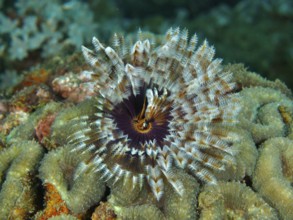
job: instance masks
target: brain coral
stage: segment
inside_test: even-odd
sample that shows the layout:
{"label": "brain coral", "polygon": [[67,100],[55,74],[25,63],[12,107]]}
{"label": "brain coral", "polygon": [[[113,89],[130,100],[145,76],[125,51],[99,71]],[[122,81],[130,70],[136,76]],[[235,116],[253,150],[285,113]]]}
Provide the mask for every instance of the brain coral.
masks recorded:
{"label": "brain coral", "polygon": [[202,192],[200,193],[199,198],[200,220],[224,219],[261,219],[274,220],[278,219],[275,210],[265,203],[263,199],[249,188],[242,184],[235,182],[221,182],[215,186],[205,186]]}
{"label": "brain coral", "polygon": [[42,162],[42,164],[39,170],[41,178],[45,184],[52,184],[57,190],[66,204],[70,209],[74,213],[80,213],[84,212],[91,206],[99,201],[103,195],[105,188],[96,175],[89,175],[86,173],[82,173],[82,175],[78,175],[78,163],[83,159],[87,157],[87,154],[79,155],[70,154],[70,147],[64,147],[54,151],[52,151],[45,156]]}
{"label": "brain coral", "polygon": [[292,208],[293,200],[293,159],[292,161],[293,153],[293,141],[288,138],[282,137],[275,137],[267,140],[262,144],[260,152],[260,156],[258,160],[253,181],[253,185],[258,192],[274,207],[278,210],[282,219],[293,219],[293,212]]}
{"label": "brain coral", "polygon": [[93,38],[94,51],[83,46],[82,50],[86,60],[92,67],[92,74],[96,76],[98,90],[95,99],[95,113],[87,114],[74,119],[79,130],[69,137],[70,142],[75,146],[75,151],[90,151],[92,155],[90,159],[82,162],[80,169],[100,173],[102,179],[113,184],[122,179],[132,182],[133,187],[142,185],[146,182],[158,201],[164,196],[165,184],[169,183],[179,195],[184,195],[184,188],[182,182],[171,170],[175,167],[190,172],[202,182],[215,183],[216,179],[214,174],[218,171],[224,170],[226,165],[234,163],[235,152],[233,146],[238,136],[227,129],[236,125],[237,121],[236,116],[240,109],[238,102],[238,95],[235,91],[237,86],[232,80],[232,74],[222,70],[221,59],[214,59],[215,50],[205,41],[196,50],[197,40],[197,35],[193,35],[188,41],[188,30],[170,29],[166,34],[165,39],[160,46],[139,32],[138,39],[133,45],[122,36],[114,34],[112,47],[106,47],[100,43],[98,39]]}
{"label": "brain coral", "polygon": [[18,142],[5,149],[0,152],[0,219],[28,219],[35,210],[36,208],[36,193],[32,184],[34,182],[33,179],[36,172],[36,168],[39,162],[43,155],[43,150],[40,145],[33,141],[26,141],[18,140]]}
{"label": "brain coral", "polygon": [[[242,219],[292,219],[292,169],[293,111],[292,92],[280,81],[269,81],[254,73],[248,71],[240,64],[222,66],[220,60],[213,58],[214,49],[205,42],[196,49],[196,35],[188,39],[186,30],[171,29],[164,39],[139,32],[137,40],[114,35],[112,49],[101,44],[97,39],[93,40],[96,52],[83,48],[85,58],[93,66],[82,65],[83,58],[76,54],[61,61],[61,57],[45,68],[50,68],[47,87],[52,96],[40,105],[29,101],[35,94],[28,84],[21,82],[20,90],[15,90],[13,96],[6,96],[0,102],[0,186],[0,219],[88,219],[102,219],[105,215],[112,219],[207,219],[233,218]],[[71,98],[53,90],[56,79],[60,80],[58,85],[77,95]],[[74,81],[67,81],[67,74],[75,74],[80,81],[83,90],[75,90]],[[91,86],[85,86],[88,81]]]}

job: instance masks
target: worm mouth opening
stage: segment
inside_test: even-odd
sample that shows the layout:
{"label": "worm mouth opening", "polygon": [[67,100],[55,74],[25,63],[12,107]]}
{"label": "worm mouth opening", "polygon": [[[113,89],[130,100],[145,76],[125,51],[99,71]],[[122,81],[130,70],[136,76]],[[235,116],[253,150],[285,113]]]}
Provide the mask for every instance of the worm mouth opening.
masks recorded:
{"label": "worm mouth opening", "polygon": [[144,118],[140,119],[135,118],[133,121],[133,128],[139,133],[149,133],[151,130],[153,126],[152,122]]}
{"label": "worm mouth opening", "polygon": [[138,146],[150,142],[162,143],[164,139],[169,133],[169,122],[172,118],[171,113],[171,108],[172,104],[169,100],[166,92],[158,91],[154,88],[150,88],[142,87],[139,94],[135,95],[131,93],[128,98],[117,104],[112,111],[112,116],[117,126],[131,141],[133,146]]}

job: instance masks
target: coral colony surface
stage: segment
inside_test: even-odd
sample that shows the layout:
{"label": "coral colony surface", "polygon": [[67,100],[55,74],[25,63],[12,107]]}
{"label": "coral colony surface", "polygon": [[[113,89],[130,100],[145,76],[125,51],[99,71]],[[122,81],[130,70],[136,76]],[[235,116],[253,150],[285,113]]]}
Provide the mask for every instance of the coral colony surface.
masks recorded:
{"label": "coral colony surface", "polygon": [[269,81],[254,73],[247,71],[242,64],[222,65],[220,59],[214,58],[215,50],[206,40],[197,46],[197,35],[188,36],[188,31],[170,28],[163,38],[139,31],[137,37],[114,34],[109,47],[93,37],[93,47],[82,47],[82,52],[66,57],[54,57],[24,75],[22,80],[10,90],[11,94],[0,99],[0,219],[33,219],[37,220],[58,219],[167,219],[293,219],[292,205],[293,201],[293,131],[293,111],[292,92],[280,81]]}

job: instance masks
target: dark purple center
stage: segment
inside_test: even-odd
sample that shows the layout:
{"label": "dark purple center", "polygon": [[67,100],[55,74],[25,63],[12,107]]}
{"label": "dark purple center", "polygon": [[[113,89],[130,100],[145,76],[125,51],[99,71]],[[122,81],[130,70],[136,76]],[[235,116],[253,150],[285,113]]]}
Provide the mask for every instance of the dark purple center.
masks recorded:
{"label": "dark purple center", "polygon": [[124,100],[120,103],[116,105],[111,113],[114,120],[117,124],[118,129],[124,132],[123,133],[128,135],[132,142],[131,145],[134,147],[139,148],[138,145],[145,143],[149,141],[156,141],[159,145],[163,140],[169,133],[168,121],[171,119],[170,111],[171,107],[167,107],[162,113],[162,109],[156,109],[159,113],[157,118],[155,116],[146,120],[143,116],[144,114],[144,109],[147,105],[146,92],[146,88],[141,88],[141,92],[137,95],[131,94],[128,98]]}

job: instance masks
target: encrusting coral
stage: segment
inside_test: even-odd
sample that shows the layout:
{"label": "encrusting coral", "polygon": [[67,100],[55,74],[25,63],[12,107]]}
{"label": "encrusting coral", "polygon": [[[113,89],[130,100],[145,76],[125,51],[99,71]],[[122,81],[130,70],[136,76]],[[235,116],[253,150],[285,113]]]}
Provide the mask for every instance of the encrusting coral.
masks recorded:
{"label": "encrusting coral", "polygon": [[0,152],[0,178],[1,182],[0,203],[0,219],[27,219],[35,212],[36,203],[35,205],[36,194],[33,183],[36,178],[36,170],[39,162],[43,154],[43,150],[40,145],[33,141],[20,141],[5,149]]}
{"label": "encrusting coral", "polygon": [[54,121],[56,117],[57,113],[50,113],[52,114],[48,114],[40,120],[39,121],[35,128],[35,133],[36,137],[41,144],[45,144],[48,138],[51,133],[51,128],[52,124]]}
{"label": "encrusting coral", "polygon": [[23,123],[28,120],[29,114],[29,113],[22,111],[18,111],[14,112],[10,112],[5,118],[3,114],[3,120],[1,120],[0,129],[1,134],[6,135],[8,135],[13,128],[18,126],[19,125]]}
{"label": "encrusting coral", "polygon": [[[48,132],[50,133],[50,128],[47,128],[47,126],[40,126],[41,121],[48,117],[48,116],[56,114],[56,112],[60,110],[63,104],[54,102],[53,102],[48,103],[48,104],[32,113],[26,120],[26,121],[21,124],[17,127],[14,128],[7,136],[6,140],[8,143],[12,143],[21,139],[22,140],[33,140],[36,135],[36,133],[40,135]],[[46,128],[46,131],[42,130]]]}
{"label": "encrusting coral", "polygon": [[80,102],[90,97],[95,95],[98,88],[96,88],[96,82],[95,77],[93,73],[88,71],[83,71],[79,74],[73,73],[71,72],[66,74],[66,75],[55,78],[52,82],[52,87],[55,92],[68,100],[76,102]]}
{"label": "encrusting coral", "polygon": [[76,152],[91,151],[92,156],[90,161],[86,161],[81,165],[86,172],[101,173],[101,178],[105,181],[114,180],[113,184],[120,179],[130,179],[134,187],[146,182],[158,201],[163,198],[166,182],[172,185],[176,192],[180,195],[184,195],[184,188],[180,179],[172,173],[172,168],[179,168],[191,173],[203,182],[216,183],[214,173],[225,169],[225,165],[233,163],[235,154],[232,146],[237,139],[237,135],[233,132],[229,132],[228,128],[235,126],[237,122],[236,117],[240,109],[235,83],[231,81],[232,76],[231,72],[222,72],[221,59],[214,59],[215,50],[205,41],[196,51],[197,36],[193,35],[189,41],[187,30],[171,29],[167,33],[162,45],[157,45],[146,38],[139,31],[137,42],[129,49],[123,36],[114,34],[112,48],[103,46],[98,39],[92,38],[95,51],[82,47],[83,53],[88,63],[92,66],[94,74],[98,76],[97,82],[99,87],[95,100],[96,109],[94,114],[80,116],[80,120],[76,118],[77,127],[83,127],[71,137],[70,143],[74,144]]}
{"label": "encrusting coral", "polygon": [[293,186],[292,188],[293,180],[293,140],[283,137],[279,137],[275,138],[272,138],[264,142],[261,147],[260,154],[257,164],[253,180],[253,187],[274,207],[278,210],[282,219],[293,219],[293,212],[292,208],[293,200]]}
{"label": "encrusting coral", "polygon": [[48,87],[44,85],[37,85],[39,86],[34,85],[34,86],[25,87],[24,89],[12,97],[10,103],[9,110],[12,112],[19,111],[30,112],[36,109],[41,106],[43,106],[48,103],[53,99]]}
{"label": "encrusting coral", "polygon": [[261,220],[264,219],[269,220],[278,219],[277,214],[274,209],[269,206],[261,197],[254,192],[248,187],[242,184],[235,182],[220,182],[216,185],[205,186],[202,192],[200,193],[199,198],[200,219],[203,220],[233,219],[249,219],[253,220],[257,219]]}
{"label": "encrusting coral", "polygon": [[46,220],[53,216],[57,216],[59,215],[71,213],[67,206],[64,200],[63,200],[58,192],[54,186],[55,185],[53,185],[49,183],[45,183],[44,186],[46,193],[44,197],[45,205],[44,203],[44,208],[43,210],[39,212],[34,216],[36,220]]}
{"label": "encrusting coral", "polygon": [[99,219],[108,220],[112,220],[116,219],[116,215],[108,203],[100,202],[99,206],[97,207],[91,217],[91,220],[101,220]]}

